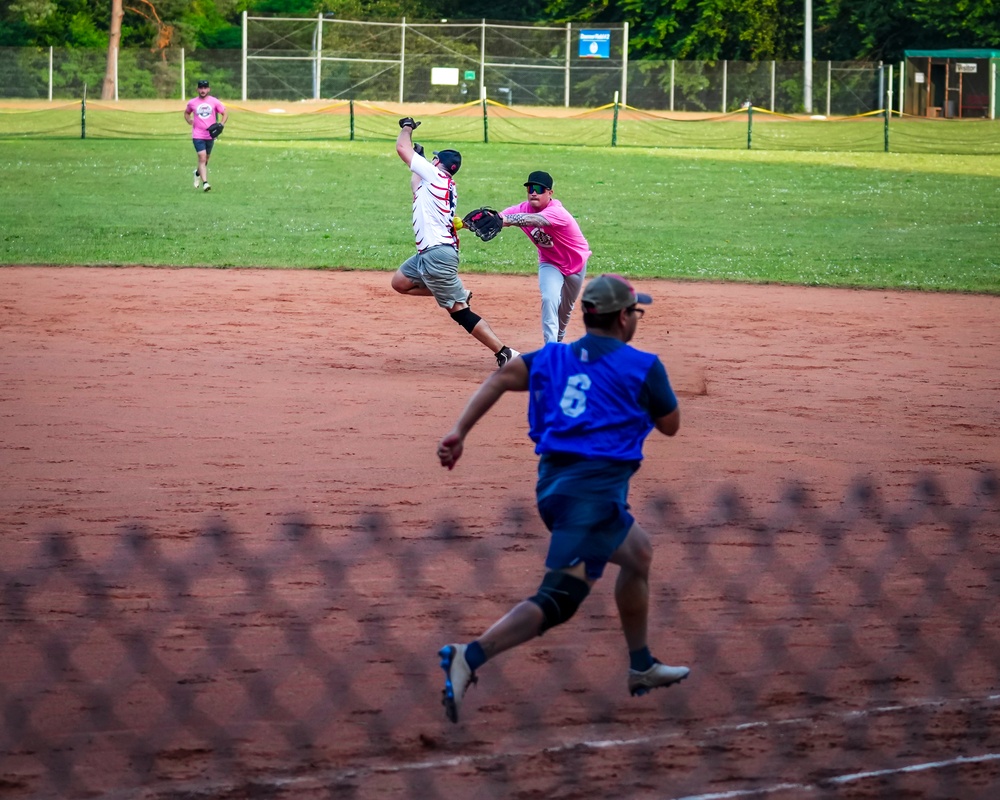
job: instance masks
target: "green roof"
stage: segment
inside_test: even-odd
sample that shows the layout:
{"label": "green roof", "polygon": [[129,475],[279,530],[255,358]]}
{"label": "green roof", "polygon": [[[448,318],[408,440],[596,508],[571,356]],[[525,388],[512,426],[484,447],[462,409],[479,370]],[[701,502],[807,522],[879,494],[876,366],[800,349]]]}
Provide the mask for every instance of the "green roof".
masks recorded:
{"label": "green roof", "polygon": [[905,58],[942,58],[981,59],[1000,58],[1000,50],[996,49],[950,49],[946,50],[904,50]]}

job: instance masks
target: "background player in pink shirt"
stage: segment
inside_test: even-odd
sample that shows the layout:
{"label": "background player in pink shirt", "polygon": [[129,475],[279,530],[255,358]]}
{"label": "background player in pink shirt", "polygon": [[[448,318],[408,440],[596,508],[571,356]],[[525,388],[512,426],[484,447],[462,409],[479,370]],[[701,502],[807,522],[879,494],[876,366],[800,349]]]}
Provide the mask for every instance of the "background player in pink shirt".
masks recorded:
{"label": "background player in pink shirt", "polygon": [[205,192],[210,191],[211,187],[207,179],[207,166],[215,141],[207,129],[216,121],[225,126],[228,116],[225,107],[219,100],[209,94],[210,88],[209,80],[198,80],[197,89],[198,96],[187,103],[184,114],[185,121],[192,126],[192,138],[198,160],[198,166],[194,172],[194,188],[199,189],[202,183]]}
{"label": "background player in pink shirt", "polygon": [[576,220],[553,195],[553,180],[549,173],[542,171],[532,171],[525,185],[528,196],[526,201],[502,210],[503,226],[519,226],[538,248],[539,260],[539,284],[541,295],[541,313],[543,342],[562,341],[574,307],[582,288],[591,251]]}

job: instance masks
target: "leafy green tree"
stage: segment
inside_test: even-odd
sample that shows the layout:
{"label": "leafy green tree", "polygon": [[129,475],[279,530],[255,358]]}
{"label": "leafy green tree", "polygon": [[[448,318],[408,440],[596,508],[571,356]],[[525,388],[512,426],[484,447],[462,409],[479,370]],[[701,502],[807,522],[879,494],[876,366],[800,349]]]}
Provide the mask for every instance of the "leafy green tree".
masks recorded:
{"label": "leafy green tree", "polygon": [[803,8],[802,0],[609,0],[605,2],[591,2],[576,0],[551,0],[546,11],[562,20],[595,23],[628,21],[630,29],[630,52],[637,57],[650,56],[696,60],[738,59],[743,60],[785,59],[797,57],[802,42]]}
{"label": "leafy green tree", "polygon": [[861,59],[891,61],[901,60],[905,49],[972,48],[1000,48],[1000,0],[824,0],[817,5],[815,34],[819,56],[835,60]]}
{"label": "leafy green tree", "polygon": [[[1000,0],[950,0],[946,2],[939,0],[913,0],[911,11],[913,20],[925,30],[935,32],[950,47],[1000,49]],[[916,49],[922,45],[907,44],[909,48]]]}

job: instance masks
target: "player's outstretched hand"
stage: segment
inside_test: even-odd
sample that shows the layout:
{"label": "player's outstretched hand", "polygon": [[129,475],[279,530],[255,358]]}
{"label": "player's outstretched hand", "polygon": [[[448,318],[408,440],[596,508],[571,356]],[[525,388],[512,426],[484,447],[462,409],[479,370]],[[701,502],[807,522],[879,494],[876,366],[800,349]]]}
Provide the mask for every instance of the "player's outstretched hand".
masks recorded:
{"label": "player's outstretched hand", "polygon": [[409,128],[414,131],[421,123],[419,121],[415,121],[412,117],[404,117],[399,120],[399,125],[401,129]]}
{"label": "player's outstretched hand", "polygon": [[490,207],[481,207],[470,212],[463,217],[463,226],[471,231],[483,241],[489,241],[499,234],[503,226],[503,219],[500,213]]}
{"label": "player's outstretched hand", "polygon": [[464,442],[462,437],[455,432],[451,432],[442,439],[438,446],[437,453],[442,466],[452,469],[461,456],[464,448]]}

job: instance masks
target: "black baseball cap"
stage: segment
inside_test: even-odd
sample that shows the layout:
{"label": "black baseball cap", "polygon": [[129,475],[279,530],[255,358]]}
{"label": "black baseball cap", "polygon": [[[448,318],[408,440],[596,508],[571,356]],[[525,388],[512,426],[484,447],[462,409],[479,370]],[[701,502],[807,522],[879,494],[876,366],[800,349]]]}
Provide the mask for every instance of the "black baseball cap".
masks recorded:
{"label": "black baseball cap", "polygon": [[592,314],[601,314],[615,312],[628,308],[638,303],[647,304],[652,303],[652,298],[648,294],[637,293],[631,284],[622,276],[615,274],[604,274],[593,280],[588,284],[583,293],[582,298],[585,313]]}
{"label": "black baseball cap", "polygon": [[441,164],[451,175],[455,175],[461,167],[462,159],[461,154],[455,150],[447,149],[440,151],[434,151],[434,156],[436,156]]}
{"label": "black baseball cap", "polygon": [[202,79],[197,82],[197,87],[200,88],[206,88],[210,86],[210,82],[206,79]]}
{"label": "black baseball cap", "polygon": [[528,179],[523,185],[526,187],[532,184],[536,184],[541,185],[550,190],[553,188],[553,179],[549,173],[542,171],[534,171],[529,174]]}

